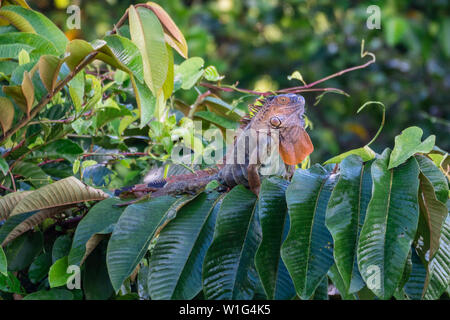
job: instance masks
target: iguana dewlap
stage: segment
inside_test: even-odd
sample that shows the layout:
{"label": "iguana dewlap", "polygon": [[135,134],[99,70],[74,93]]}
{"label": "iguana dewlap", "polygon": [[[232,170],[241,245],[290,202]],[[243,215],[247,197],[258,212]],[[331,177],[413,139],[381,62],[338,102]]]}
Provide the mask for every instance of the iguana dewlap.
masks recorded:
{"label": "iguana dewlap", "polygon": [[[266,98],[261,106],[254,106],[252,110],[256,113],[245,121],[241,132],[236,138],[232,147],[225,157],[224,164],[219,165],[214,169],[209,169],[191,174],[170,177],[165,181],[152,182],[147,185],[141,185],[142,191],[151,191],[153,196],[165,194],[177,194],[197,191],[213,180],[218,180],[223,186],[231,188],[241,183],[251,189],[255,194],[259,194],[260,180],[260,175],[276,174],[281,172],[276,168],[277,162],[280,157],[286,166],[291,167],[303,161],[314,149],[310,139],[304,128],[304,112],[305,100],[301,95],[291,94],[283,94]],[[119,193],[125,191],[140,190],[132,187],[120,189]],[[275,164],[275,172],[273,168]]]}

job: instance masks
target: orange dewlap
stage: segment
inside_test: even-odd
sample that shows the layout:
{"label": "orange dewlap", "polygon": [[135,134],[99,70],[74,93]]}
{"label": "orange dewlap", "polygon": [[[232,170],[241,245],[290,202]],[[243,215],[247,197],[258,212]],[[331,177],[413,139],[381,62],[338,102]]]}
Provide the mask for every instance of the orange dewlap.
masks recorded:
{"label": "orange dewlap", "polygon": [[302,162],[307,156],[313,152],[314,148],[309,136],[303,128],[297,127],[293,130],[290,130],[289,134],[280,141],[279,150],[281,156],[285,164],[290,165],[295,165]]}

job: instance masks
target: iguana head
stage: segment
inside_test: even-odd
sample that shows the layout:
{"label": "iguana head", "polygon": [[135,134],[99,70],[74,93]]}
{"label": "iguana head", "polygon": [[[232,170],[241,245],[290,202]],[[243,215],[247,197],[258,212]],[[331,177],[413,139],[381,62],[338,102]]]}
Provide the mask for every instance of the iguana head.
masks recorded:
{"label": "iguana head", "polygon": [[268,97],[248,125],[254,130],[267,129],[271,132],[276,131],[277,135],[271,135],[279,138],[278,142],[280,155],[285,163],[289,165],[295,165],[303,161],[309,154],[313,152],[314,148],[309,136],[304,129],[305,122],[303,117],[304,113],[305,100],[302,95],[290,94],[279,95]]}

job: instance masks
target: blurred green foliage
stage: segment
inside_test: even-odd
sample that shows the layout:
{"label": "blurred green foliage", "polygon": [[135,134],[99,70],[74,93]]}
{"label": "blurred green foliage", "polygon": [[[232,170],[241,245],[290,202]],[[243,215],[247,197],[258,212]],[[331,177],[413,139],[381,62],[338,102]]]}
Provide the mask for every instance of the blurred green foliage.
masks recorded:
{"label": "blurred green foliage", "polygon": [[[174,20],[186,37],[189,47],[189,55],[203,57],[207,65],[215,65],[220,73],[227,77],[222,81],[231,84],[239,81],[239,87],[265,90],[302,85],[298,80],[288,80],[287,76],[296,70],[300,71],[304,80],[308,83],[351,66],[361,64],[360,52],[361,40],[366,39],[366,49],[376,54],[377,62],[366,69],[353,72],[326,82],[324,86],[341,88],[350,94],[350,98],[340,95],[326,95],[317,106],[313,106],[316,94],[305,94],[308,107],[307,113],[314,124],[311,136],[316,148],[312,156],[313,162],[322,161],[337,153],[361,146],[368,142],[377,130],[381,118],[380,111],[375,108],[369,108],[360,115],[356,115],[356,110],[368,100],[380,100],[387,106],[387,122],[381,135],[372,146],[375,151],[380,152],[383,146],[389,146],[402,129],[410,125],[417,125],[423,129],[425,135],[436,134],[438,146],[446,150],[450,149],[450,78],[449,69],[450,47],[450,7],[447,0],[425,1],[345,1],[317,0],[306,1],[292,0],[288,1],[228,0],[204,1],[154,1],[161,4]],[[102,37],[118,20],[129,5],[140,1],[103,0],[98,1],[41,0],[29,2],[32,7],[44,13],[64,29],[67,16],[66,7],[71,4],[80,4],[82,14],[81,31],[67,31],[68,36],[93,40]],[[366,9],[375,3],[381,10],[381,29],[367,29],[366,22],[370,15]],[[235,99],[243,95],[239,93],[223,94],[224,99]],[[246,97],[245,102],[251,103],[253,97]],[[182,98],[194,100],[194,96]]]}

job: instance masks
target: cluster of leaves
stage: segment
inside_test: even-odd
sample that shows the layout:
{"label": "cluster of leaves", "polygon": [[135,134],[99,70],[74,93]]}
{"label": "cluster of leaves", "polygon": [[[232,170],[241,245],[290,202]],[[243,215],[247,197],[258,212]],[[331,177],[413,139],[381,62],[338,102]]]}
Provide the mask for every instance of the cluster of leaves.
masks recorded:
{"label": "cluster of leaves", "polygon": [[[71,41],[45,16],[24,6],[4,5],[0,8],[0,20],[4,25],[0,27],[2,90],[0,94],[0,124],[3,132],[0,138],[3,148],[0,160],[3,189],[30,188],[42,186],[49,182],[75,174],[95,185],[116,187],[139,181],[141,172],[168,159],[174,143],[183,138],[190,142],[194,135],[192,121],[200,118],[206,127],[211,125],[223,130],[237,127],[245,111],[233,107],[214,95],[203,98],[196,85],[201,80],[218,81],[222,78],[213,66],[204,67],[204,60],[198,57],[187,59],[178,65],[174,64],[172,47],[183,57],[187,58],[188,49],[184,37],[164,10],[154,3],[137,6],[131,6],[124,17],[129,17],[129,24],[115,29],[102,39],[91,43],[78,39]],[[200,98],[193,108],[175,96],[179,91],[197,90]],[[134,155],[140,158],[125,159],[126,155]]]}
{"label": "cluster of leaves", "polygon": [[[327,285],[330,280],[344,299],[389,298],[406,299],[437,299],[449,288],[449,251],[448,182],[442,172],[448,173],[449,159],[445,152],[434,146],[434,136],[421,141],[422,131],[416,127],[409,128],[396,138],[395,147],[378,155],[368,145],[330,159],[327,165],[297,170],[291,183],[274,176],[264,180],[259,198],[240,185],[225,194],[212,189],[193,195],[160,197],[126,206],[107,189],[135,183],[149,167],[170,164],[169,156],[175,142],[181,139],[193,149],[198,138],[192,130],[192,120],[201,119],[205,129],[211,126],[220,130],[236,128],[244,113],[237,102],[229,105],[211,92],[198,89],[201,82],[219,83],[222,78],[213,66],[204,67],[203,59],[196,57],[187,59],[188,49],[182,33],[163,9],[151,2],[130,7],[111,32],[100,41],[69,40],[47,17],[30,9],[24,1],[15,1],[20,7],[3,1],[0,10],[0,57],[2,89],[0,93],[0,124],[2,128],[0,168],[1,188],[6,195],[0,199],[0,294],[1,298],[22,297],[26,299],[183,299],[201,298],[214,299],[251,298],[290,299],[294,297],[320,299],[327,298]],[[77,277],[77,267],[81,267],[82,289],[69,290],[64,287]],[[198,96],[192,105],[181,99],[186,92]],[[176,65],[172,50],[176,50],[184,61]]]}
{"label": "cluster of leaves", "polygon": [[[291,299],[297,296],[303,299],[327,299],[329,281],[339,290],[342,299],[390,299],[438,299],[448,290],[450,282],[450,206],[448,181],[440,169],[443,163],[448,161],[447,155],[434,145],[434,136],[421,141],[422,130],[411,126],[396,138],[394,150],[387,149],[374,159],[364,162],[355,154],[343,157],[338,165],[315,165],[308,169],[297,169],[291,182],[275,177],[264,179],[259,197],[240,185],[225,194],[209,189],[195,195],[163,196],[124,206],[122,200],[82,184],[72,176],[31,192],[13,193],[0,200],[1,213],[6,222],[0,229],[0,240],[5,247],[5,254],[0,249],[0,269],[3,274],[2,292],[27,293],[12,271],[28,270],[28,278],[38,291],[25,296],[26,299],[106,299],[114,297],[122,299],[197,299]],[[56,237],[50,249],[43,240],[44,236],[55,237],[44,220],[87,201],[104,199],[93,206],[76,227],[66,226],[65,233]],[[76,293],[63,288],[70,281],[72,266],[81,266],[83,291]],[[34,232],[27,231],[40,225]]]}

